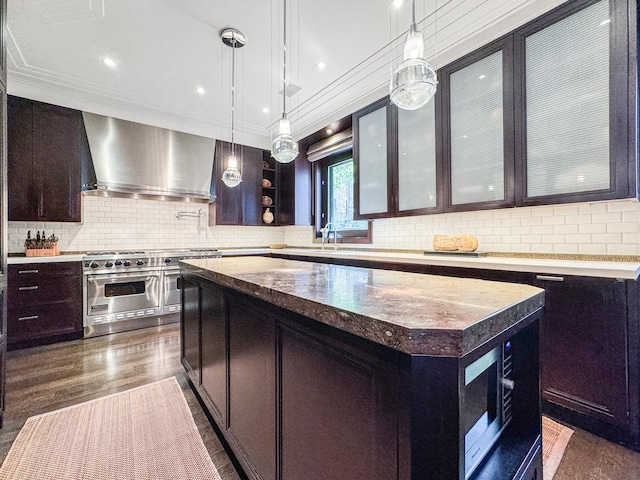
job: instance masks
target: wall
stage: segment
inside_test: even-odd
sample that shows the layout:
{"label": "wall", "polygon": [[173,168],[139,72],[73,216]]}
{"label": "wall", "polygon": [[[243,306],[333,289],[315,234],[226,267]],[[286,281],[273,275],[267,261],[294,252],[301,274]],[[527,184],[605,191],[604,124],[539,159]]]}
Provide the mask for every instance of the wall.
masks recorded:
{"label": "wall", "polygon": [[[23,244],[29,229],[34,238],[37,231],[45,229],[47,235],[54,233],[60,238],[59,246],[62,251],[80,252],[91,251],[145,250],[174,248],[266,246],[271,243],[282,243],[282,229],[274,227],[258,227],[208,226],[208,209],[206,204],[84,196],[82,200],[83,208],[83,223],[23,222],[9,222],[9,253],[23,253]],[[199,218],[185,218],[178,220],[175,215],[179,211],[194,212],[201,208],[206,215]]]}
{"label": "wall", "polygon": [[[468,233],[475,235],[479,241],[479,250],[494,252],[508,252],[607,255],[640,255],[640,203],[634,199],[616,201],[504,209],[375,220],[373,224],[373,248],[392,249],[427,250],[431,248],[434,233],[450,235]],[[284,227],[284,244],[301,246],[312,246],[312,227]]]}
{"label": "wall", "polygon": [[[430,249],[434,234],[452,234],[471,233],[478,237],[480,251],[505,252],[610,255],[640,255],[640,203],[634,199],[617,201],[505,209],[374,220],[372,248],[420,250]],[[97,197],[85,196],[83,200],[83,224],[62,223],[9,222],[9,253],[23,252],[22,246],[28,229],[35,236],[37,230],[46,230],[48,236],[52,233],[60,236],[60,250],[79,252],[98,250],[145,250],[175,248],[263,247],[273,243],[286,243],[291,246],[320,246],[312,242],[312,227],[258,227],[208,226],[208,208],[202,204]],[[179,220],[175,216],[178,211],[196,212],[201,207],[206,216]]]}

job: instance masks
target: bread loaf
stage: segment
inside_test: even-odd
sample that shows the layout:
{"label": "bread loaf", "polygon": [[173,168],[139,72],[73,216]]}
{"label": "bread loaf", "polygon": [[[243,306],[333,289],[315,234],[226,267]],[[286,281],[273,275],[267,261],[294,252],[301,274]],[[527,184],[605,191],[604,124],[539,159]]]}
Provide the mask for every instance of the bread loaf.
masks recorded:
{"label": "bread loaf", "polygon": [[478,246],[478,241],[475,236],[468,234],[461,235],[452,236],[442,235],[435,235],[433,241],[433,249],[436,251],[452,251],[473,252],[477,250]]}

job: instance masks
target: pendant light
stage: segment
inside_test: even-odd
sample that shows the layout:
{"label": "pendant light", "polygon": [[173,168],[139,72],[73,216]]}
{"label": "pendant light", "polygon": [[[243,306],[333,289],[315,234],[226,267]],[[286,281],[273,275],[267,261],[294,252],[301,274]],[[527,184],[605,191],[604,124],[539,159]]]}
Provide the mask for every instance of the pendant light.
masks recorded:
{"label": "pendant light", "polygon": [[227,28],[220,31],[220,38],[224,44],[232,48],[231,103],[231,143],[230,154],[227,160],[227,168],[223,171],[222,180],[228,187],[235,187],[239,185],[242,180],[240,172],[238,168],[238,161],[235,152],[235,144],[234,140],[235,128],[235,50],[242,47],[246,44],[246,38],[243,33],[236,29],[232,28]]}
{"label": "pendant light", "polygon": [[282,117],[279,121],[278,128],[278,134],[272,143],[271,154],[274,159],[281,163],[290,163],[298,156],[299,150],[298,144],[291,134],[290,123],[287,117],[286,108],[286,0],[284,0],[283,43],[283,92],[283,113]]}
{"label": "pendant light", "polygon": [[417,30],[415,18],[415,0],[412,0],[412,23],[404,45],[404,56],[403,61],[392,76],[390,84],[390,100],[400,108],[406,110],[415,110],[427,104],[435,94],[438,84],[435,71],[424,58],[424,40],[421,32]]}

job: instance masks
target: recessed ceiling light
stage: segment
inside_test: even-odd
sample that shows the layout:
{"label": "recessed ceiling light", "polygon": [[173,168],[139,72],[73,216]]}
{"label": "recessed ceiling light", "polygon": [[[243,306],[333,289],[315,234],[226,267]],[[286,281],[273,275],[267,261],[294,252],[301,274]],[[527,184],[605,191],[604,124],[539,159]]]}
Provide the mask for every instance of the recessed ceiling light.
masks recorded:
{"label": "recessed ceiling light", "polygon": [[326,128],[325,133],[328,135],[330,135],[334,133],[334,130],[331,128]]}
{"label": "recessed ceiling light", "polygon": [[264,114],[268,114],[270,111],[271,110],[267,107],[264,107],[262,110],[262,111]]}
{"label": "recessed ceiling light", "polygon": [[200,95],[204,95],[206,92],[206,91],[203,87],[199,86],[196,88],[196,92]]}
{"label": "recessed ceiling light", "polygon": [[319,61],[316,65],[319,70],[322,70],[326,68],[326,63],[323,61]]}
{"label": "recessed ceiling light", "polygon": [[117,65],[117,64],[114,59],[113,59],[109,57],[103,57],[102,60],[103,64],[111,68],[115,68]]}
{"label": "recessed ceiling light", "polygon": [[396,8],[400,8],[405,2],[405,0],[390,0],[390,2],[389,2],[392,6]]}

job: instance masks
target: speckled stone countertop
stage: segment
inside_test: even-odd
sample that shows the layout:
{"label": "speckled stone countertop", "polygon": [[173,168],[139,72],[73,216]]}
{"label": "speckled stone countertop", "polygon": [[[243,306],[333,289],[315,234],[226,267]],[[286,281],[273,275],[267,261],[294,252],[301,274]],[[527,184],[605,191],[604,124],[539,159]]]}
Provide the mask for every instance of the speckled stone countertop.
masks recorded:
{"label": "speckled stone countertop", "polygon": [[438,276],[262,257],[231,257],[215,259],[181,261],[181,267],[213,282],[375,342],[406,353],[451,356],[462,356],[542,306],[544,302],[544,291],[536,287],[471,279]]}

